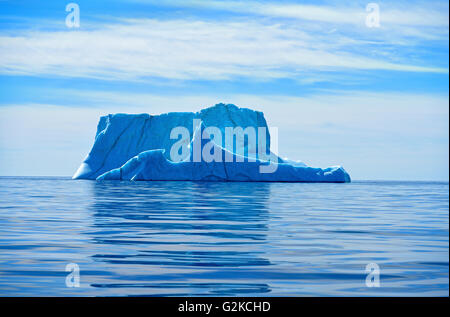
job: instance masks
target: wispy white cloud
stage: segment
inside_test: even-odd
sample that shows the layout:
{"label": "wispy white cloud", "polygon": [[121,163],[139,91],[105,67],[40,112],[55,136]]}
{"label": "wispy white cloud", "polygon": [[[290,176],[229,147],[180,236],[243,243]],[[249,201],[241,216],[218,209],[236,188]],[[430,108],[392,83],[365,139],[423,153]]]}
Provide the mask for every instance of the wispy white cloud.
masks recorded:
{"label": "wispy white cloud", "polygon": [[294,25],[269,24],[258,21],[249,22],[241,21],[207,21],[136,19],[129,19],[87,30],[47,31],[22,31],[15,35],[0,35],[0,72],[6,74],[48,75],[110,79],[137,80],[150,77],[176,79],[201,79],[212,80],[245,77],[260,79],[283,78],[305,78],[309,72],[325,70],[330,71],[355,70],[388,70],[422,72],[449,72],[446,68],[395,62],[383,54],[369,57],[365,49],[367,42],[333,34],[321,33],[304,30]]}
{"label": "wispy white cloud", "polygon": [[[273,17],[290,18],[327,23],[358,25],[365,26],[366,17],[368,13],[365,8],[370,1],[355,1],[347,2],[343,1],[323,3],[319,1],[315,4],[302,4],[297,1],[290,2],[266,1],[229,1],[207,0],[171,0],[167,1],[145,0],[132,0],[135,2],[157,4],[162,6],[192,8],[201,8]],[[378,1],[371,1],[379,5],[380,11],[380,16],[382,23],[388,27],[399,26],[418,26],[425,27],[429,26],[436,27],[444,27],[449,25],[448,18],[448,2],[442,1],[427,1],[420,3],[413,1],[392,1],[388,2]]]}
{"label": "wispy white cloud", "polygon": [[[449,6],[447,1],[366,1],[319,1],[315,3],[302,4],[297,1],[288,2],[268,1],[230,1],[208,0],[171,0],[167,1],[145,0],[133,0],[137,2],[179,8],[209,9],[214,11],[245,15],[252,19],[260,17],[268,18],[278,22],[292,24],[304,29],[320,33],[346,34],[347,39],[354,38],[379,43],[398,45],[417,45],[423,41],[442,41],[448,43],[449,29]],[[376,28],[367,28],[366,19],[369,13],[366,7],[370,2],[377,4],[379,9],[380,26]]]}

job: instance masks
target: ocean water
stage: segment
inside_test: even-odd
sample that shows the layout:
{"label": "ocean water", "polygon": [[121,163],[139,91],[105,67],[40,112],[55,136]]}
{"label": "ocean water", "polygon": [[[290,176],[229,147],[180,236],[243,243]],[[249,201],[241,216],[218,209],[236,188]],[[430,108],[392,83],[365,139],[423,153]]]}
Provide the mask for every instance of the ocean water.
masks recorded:
{"label": "ocean water", "polygon": [[[0,182],[0,295],[5,296],[449,296],[449,183],[427,182],[404,182],[356,181],[349,184],[160,182],[101,182],[60,178],[17,178],[1,177]],[[72,271],[66,272],[66,265],[73,263],[79,268],[80,286],[73,287]],[[366,273],[368,263],[374,263],[379,269],[379,287],[367,287],[374,284],[376,272]]]}

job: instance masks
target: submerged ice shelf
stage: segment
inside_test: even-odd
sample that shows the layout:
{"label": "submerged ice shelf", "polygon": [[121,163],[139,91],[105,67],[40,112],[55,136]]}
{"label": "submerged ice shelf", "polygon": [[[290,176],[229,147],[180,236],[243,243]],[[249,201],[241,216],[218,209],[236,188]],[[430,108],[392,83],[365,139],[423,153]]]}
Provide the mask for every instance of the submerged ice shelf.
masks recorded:
{"label": "submerged ice shelf", "polygon": [[[118,180],[181,180],[204,181],[261,181],[284,182],[350,182],[350,176],[342,167],[316,168],[307,166],[302,162],[283,159],[270,152],[270,134],[263,113],[229,104],[219,104],[196,112],[177,112],[158,115],[138,114],[117,114],[100,117],[94,144],[89,154],[73,176],[74,179]],[[231,139],[226,137],[232,135]]]}

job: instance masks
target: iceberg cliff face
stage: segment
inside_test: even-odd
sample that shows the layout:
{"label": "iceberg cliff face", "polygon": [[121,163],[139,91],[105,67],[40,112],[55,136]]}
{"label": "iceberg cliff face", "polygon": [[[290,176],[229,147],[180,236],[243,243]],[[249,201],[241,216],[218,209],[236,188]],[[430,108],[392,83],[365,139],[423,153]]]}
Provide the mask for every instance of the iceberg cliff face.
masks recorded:
{"label": "iceberg cliff face", "polygon": [[[195,113],[169,113],[156,116],[145,114],[136,115],[118,114],[101,117],[92,150],[72,178],[77,179],[120,180],[182,180],[205,181],[271,181],[294,182],[350,182],[349,174],[341,167],[319,168],[308,167],[302,162],[281,159],[270,152],[270,136],[264,116],[261,112],[237,107],[233,105],[219,104]],[[216,136],[225,135],[233,128],[251,132],[256,131],[253,140],[250,136],[240,139],[236,137],[230,142]],[[189,137],[183,141],[173,131],[181,128]],[[174,148],[182,145],[189,151],[176,151],[178,159],[173,160]],[[205,156],[196,155],[195,149],[199,149]]]}

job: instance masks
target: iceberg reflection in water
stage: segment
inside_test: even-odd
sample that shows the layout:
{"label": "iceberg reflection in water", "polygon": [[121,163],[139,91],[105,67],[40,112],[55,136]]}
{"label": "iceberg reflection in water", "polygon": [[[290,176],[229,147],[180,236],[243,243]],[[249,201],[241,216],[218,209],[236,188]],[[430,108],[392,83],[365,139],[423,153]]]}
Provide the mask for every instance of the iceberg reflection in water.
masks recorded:
{"label": "iceberg reflection in water", "polygon": [[268,284],[251,281],[238,281],[230,282],[229,276],[225,275],[221,278],[217,267],[224,268],[257,267],[271,265],[265,257],[264,245],[267,238],[268,202],[271,184],[263,183],[256,186],[240,183],[228,186],[226,190],[214,183],[206,182],[193,183],[175,182],[150,182],[143,186],[130,184],[130,191],[126,198],[111,200],[111,195],[118,197],[123,193],[123,183],[111,182],[97,182],[94,187],[95,200],[92,206],[94,213],[94,232],[89,232],[95,242],[103,245],[126,246],[133,245],[136,249],[119,255],[107,251],[92,256],[95,261],[108,264],[124,266],[133,271],[155,273],[133,276],[134,282],[94,283],[92,287],[121,288],[144,288],[151,294],[176,295],[190,294],[233,295],[252,293],[265,293],[270,291]]}
{"label": "iceberg reflection in water", "polygon": [[[155,296],[159,295],[304,296],[433,295],[448,296],[448,183],[420,182],[354,182],[345,184],[182,182],[74,181],[68,178],[0,178],[0,295],[34,296],[39,295],[66,296]],[[376,263],[380,268],[380,287],[365,287],[367,263]],[[66,268],[70,262],[80,267],[80,287],[66,287]]]}

